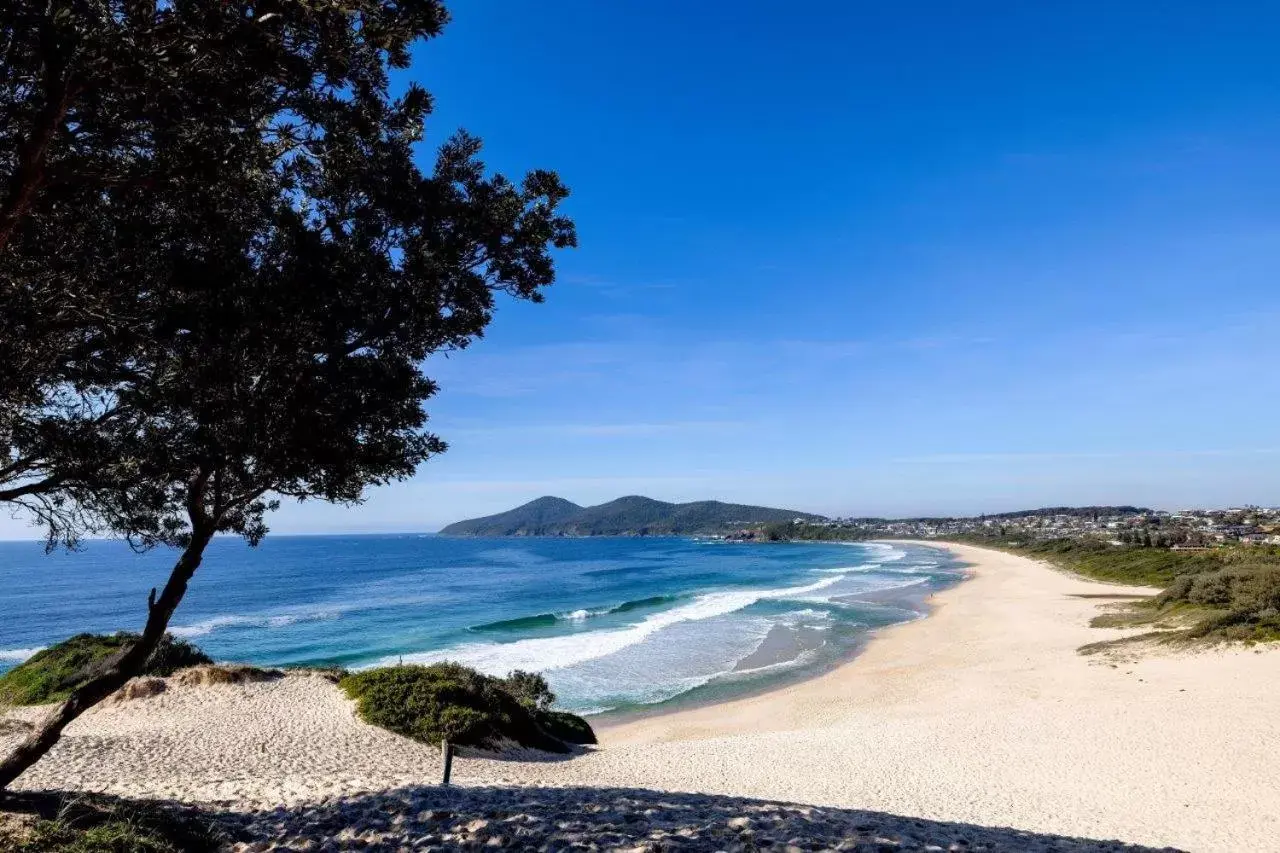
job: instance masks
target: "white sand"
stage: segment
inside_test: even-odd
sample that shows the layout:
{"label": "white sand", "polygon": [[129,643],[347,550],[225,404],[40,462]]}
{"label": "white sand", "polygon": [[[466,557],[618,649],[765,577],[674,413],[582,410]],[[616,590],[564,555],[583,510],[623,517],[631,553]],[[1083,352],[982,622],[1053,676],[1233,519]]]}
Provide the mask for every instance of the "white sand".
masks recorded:
{"label": "white sand", "polygon": [[[1122,633],[1087,626],[1101,600],[1076,596],[1149,592],[1087,582],[1021,558],[964,546],[948,546],[973,565],[974,578],[935,597],[938,609],[930,618],[884,630],[860,657],[826,675],[760,696],[604,728],[600,750],[566,761],[524,762],[460,759],[454,777],[465,784],[504,783],[625,787],[758,797],[1034,831],[1205,850],[1280,850],[1280,654],[1274,648],[1149,655],[1133,663],[1077,654],[1078,646]],[[437,780],[437,751],[359,723],[335,687],[317,676],[293,676],[255,685],[171,689],[161,695],[97,709],[72,725],[54,753],[20,780],[25,786],[78,788],[248,806],[304,802]]]}

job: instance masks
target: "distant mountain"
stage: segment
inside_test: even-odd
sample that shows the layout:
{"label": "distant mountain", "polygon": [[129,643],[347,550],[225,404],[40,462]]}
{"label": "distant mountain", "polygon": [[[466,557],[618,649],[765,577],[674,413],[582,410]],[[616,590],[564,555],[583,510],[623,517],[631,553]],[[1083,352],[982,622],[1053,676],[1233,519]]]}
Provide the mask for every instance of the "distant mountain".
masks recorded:
{"label": "distant mountain", "polygon": [[449,525],[440,531],[442,535],[475,536],[528,536],[555,535],[561,524],[582,512],[584,508],[570,501],[555,496],[545,496],[511,510],[486,517],[462,521]]}
{"label": "distant mountain", "polygon": [[618,535],[680,535],[721,532],[745,525],[784,522],[799,519],[814,521],[825,520],[822,516],[790,510],[707,501],[678,504],[664,502],[641,496],[627,496],[596,506],[584,508],[562,498],[544,497],[503,513],[454,523],[440,531],[442,535],[465,536],[595,536]]}

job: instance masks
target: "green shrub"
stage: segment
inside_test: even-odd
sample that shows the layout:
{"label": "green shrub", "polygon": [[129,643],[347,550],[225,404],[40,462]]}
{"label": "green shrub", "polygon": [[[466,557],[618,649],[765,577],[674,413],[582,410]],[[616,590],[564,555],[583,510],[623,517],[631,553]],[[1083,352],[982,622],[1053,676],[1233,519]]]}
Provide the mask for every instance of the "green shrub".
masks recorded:
{"label": "green shrub", "polygon": [[1235,561],[1218,571],[1180,577],[1160,597],[1161,603],[1190,602],[1222,611],[1203,622],[1192,632],[1198,636],[1217,635],[1228,639],[1265,640],[1280,637],[1280,566]]}
{"label": "green shrub", "polygon": [[963,537],[966,542],[1000,548],[1048,562],[1089,577],[1112,582],[1164,587],[1163,591],[1147,602],[1134,604],[1134,608],[1144,610],[1142,622],[1151,623],[1163,618],[1195,616],[1188,632],[1190,636],[1233,640],[1262,641],[1280,639],[1280,548],[1256,546],[1223,547],[1205,551],[1175,551],[1170,549],[1134,546],[1113,546],[1096,539],[1060,539],[1020,545],[999,538]]}
{"label": "green shrub", "polygon": [[554,736],[567,743],[576,744],[596,744],[597,740],[593,730],[586,720],[571,713],[547,710],[539,712],[538,719],[543,728]]}
{"label": "green shrub", "polygon": [[[357,712],[364,721],[433,745],[445,740],[460,745],[497,750],[510,741],[525,747],[560,753],[569,751],[567,744],[595,742],[588,723],[580,718],[537,708],[536,701],[551,694],[541,677],[516,679],[520,696],[514,694],[508,680],[490,677],[455,663],[441,663],[428,666],[410,665],[374,669],[347,675],[340,683],[346,694],[357,701]],[[540,682],[543,689],[528,692]]]}
{"label": "green shrub", "polygon": [[[0,703],[15,705],[31,705],[65,700],[76,687],[104,670],[111,660],[138,639],[138,635],[123,632],[112,635],[81,634],[43,650],[0,677]],[[166,634],[147,661],[142,674],[161,677],[167,676],[184,667],[212,663],[210,658],[193,645]]]}
{"label": "green shrub", "polygon": [[550,709],[556,701],[556,696],[550,689],[544,677],[537,673],[515,670],[502,680],[502,686],[530,711],[545,711]]}

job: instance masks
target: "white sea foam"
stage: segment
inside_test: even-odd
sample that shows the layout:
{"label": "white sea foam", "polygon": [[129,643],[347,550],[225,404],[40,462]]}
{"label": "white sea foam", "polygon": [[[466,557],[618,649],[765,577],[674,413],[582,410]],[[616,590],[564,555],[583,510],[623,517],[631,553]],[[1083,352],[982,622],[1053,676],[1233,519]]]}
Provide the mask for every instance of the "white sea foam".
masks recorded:
{"label": "white sea foam", "polygon": [[890,562],[894,562],[902,559],[906,556],[906,552],[893,545],[886,543],[857,543],[873,552],[871,559],[872,563],[876,564]]}
{"label": "white sea foam", "polygon": [[615,611],[615,607],[605,607],[593,609],[577,609],[569,612],[559,613],[555,614],[558,618],[573,622],[582,622],[592,617],[610,614]]}
{"label": "white sea foam", "polygon": [[280,628],[301,622],[322,621],[340,618],[341,612],[336,609],[321,609],[319,610],[274,614],[250,614],[217,616],[188,625],[171,627],[169,632],[178,637],[188,639],[207,635],[217,630],[234,627],[267,628]]}
{"label": "white sea foam", "polygon": [[[838,583],[845,576],[837,575],[807,585],[787,588],[735,590],[705,594],[685,605],[651,615],[638,624],[622,628],[593,631],[561,636],[534,638],[507,643],[472,643],[441,650],[404,656],[405,662],[432,663],[447,660],[456,661],[492,674],[504,674],[515,669],[550,671],[605,657],[642,642],[657,632],[679,623],[703,620],[735,612],[763,599],[803,596]],[[383,661],[381,665],[388,665],[399,656]]]}
{"label": "white sea foam", "polygon": [[0,649],[0,661],[13,662],[21,663],[43,650],[44,647],[33,647],[31,648]]}
{"label": "white sea foam", "polygon": [[174,626],[168,630],[176,636],[186,638],[200,637],[225,628],[278,628],[304,622],[327,621],[341,618],[344,614],[402,606],[418,605],[440,600],[437,594],[389,594],[393,588],[385,583],[374,583],[358,587],[350,593],[352,601],[340,602],[325,602],[312,605],[302,605],[273,612],[221,615],[183,626]]}
{"label": "white sea foam", "polygon": [[865,563],[854,566],[848,566],[820,569],[813,570],[818,573],[829,574],[845,574],[853,572],[859,572],[875,570],[880,564],[872,561],[872,563]]}
{"label": "white sea foam", "polygon": [[804,650],[793,659],[780,661],[740,670],[729,670],[716,677],[727,680],[732,680],[737,677],[756,676],[766,672],[795,668],[810,663],[817,654],[817,649]]}
{"label": "white sea foam", "polygon": [[[856,595],[861,593],[878,592],[901,589],[925,583],[929,580],[928,576],[914,578],[904,582],[885,585],[878,585],[873,588],[851,591],[835,591],[829,595],[821,596],[808,595],[794,596],[794,600],[812,603],[829,604],[841,606],[845,603],[833,600],[837,596],[843,596]],[[901,576],[908,573],[897,573]]]}
{"label": "white sea foam", "polygon": [[830,614],[825,611],[808,608],[800,609],[783,615],[787,617],[806,618],[814,618],[825,619],[830,618]]}
{"label": "white sea foam", "polygon": [[170,626],[169,631],[172,635],[182,638],[191,638],[208,635],[219,628],[233,625],[244,624],[239,617],[226,616],[228,617],[216,617],[185,626]]}

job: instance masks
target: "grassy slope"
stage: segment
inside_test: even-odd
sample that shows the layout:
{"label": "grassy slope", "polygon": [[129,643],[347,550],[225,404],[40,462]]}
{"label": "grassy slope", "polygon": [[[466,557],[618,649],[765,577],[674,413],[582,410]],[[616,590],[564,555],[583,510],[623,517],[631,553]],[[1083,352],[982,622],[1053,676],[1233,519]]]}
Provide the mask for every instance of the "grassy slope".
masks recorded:
{"label": "grassy slope", "polygon": [[[39,652],[28,660],[0,676],[0,704],[31,705],[65,700],[75,688],[89,677],[110,658],[119,653],[137,637],[133,634],[120,633],[112,635],[79,634]],[[166,676],[183,667],[213,662],[193,645],[167,635],[148,661],[143,674]]]}

